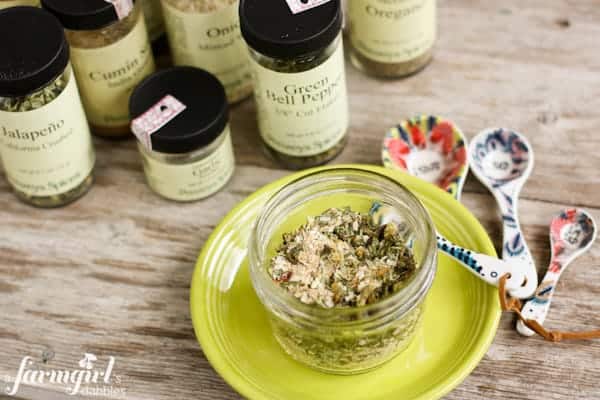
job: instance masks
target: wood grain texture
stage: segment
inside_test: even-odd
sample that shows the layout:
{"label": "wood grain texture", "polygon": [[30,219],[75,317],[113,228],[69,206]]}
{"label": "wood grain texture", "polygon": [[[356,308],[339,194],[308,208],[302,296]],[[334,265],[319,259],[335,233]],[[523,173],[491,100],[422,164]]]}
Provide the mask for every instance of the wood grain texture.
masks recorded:
{"label": "wood grain texture", "polygon": [[[71,368],[84,352],[118,356],[118,374],[123,375],[128,400],[165,399],[239,399],[238,395],[213,371],[195,340],[188,309],[189,284],[197,254],[215,225],[234,205],[261,186],[287,173],[261,154],[251,99],[232,109],[232,123],[238,167],[235,176],[224,191],[202,202],[184,205],[164,201],[152,193],[145,184],[134,143],[95,142],[98,155],[95,186],[87,196],[64,209],[35,210],[16,201],[3,177],[0,182],[0,390],[5,375],[14,376],[23,355],[30,355],[39,361],[44,351],[53,351],[52,369]],[[402,81],[377,81],[347,67],[352,119],[349,145],[335,162],[380,163],[380,145],[385,129],[400,119],[419,113],[436,113],[454,119],[470,137],[483,128],[495,125],[509,126],[528,135],[537,156],[533,176],[524,189],[521,215],[526,237],[542,274],[548,262],[548,224],[553,215],[567,205],[584,206],[600,222],[600,103],[600,0],[554,0],[504,1],[440,0],[440,35],[433,63],[422,73]],[[504,315],[494,344],[472,375],[446,398],[451,399],[600,399],[600,341],[549,344],[538,339],[524,339],[515,332],[513,316]],[[600,242],[563,275],[547,324],[551,327],[585,329],[600,328]],[[472,177],[467,183],[464,202],[483,223],[497,245],[500,240],[500,229],[492,199]],[[57,387],[22,388],[20,398],[47,400],[67,398]]]}

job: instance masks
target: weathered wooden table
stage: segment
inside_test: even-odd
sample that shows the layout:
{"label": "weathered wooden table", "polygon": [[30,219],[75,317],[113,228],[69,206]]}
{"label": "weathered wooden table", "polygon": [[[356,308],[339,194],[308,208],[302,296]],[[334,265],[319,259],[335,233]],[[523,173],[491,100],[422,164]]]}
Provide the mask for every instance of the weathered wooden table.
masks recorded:
{"label": "weathered wooden table", "polygon": [[[256,189],[288,173],[264,157],[260,150],[252,100],[232,109],[234,138],[238,167],[234,178],[221,193],[205,201],[185,206],[159,199],[145,184],[134,142],[116,143],[97,140],[96,184],[89,194],[74,204],[58,210],[35,210],[16,201],[3,178],[0,182],[0,382],[15,376],[23,357],[30,355],[36,364],[55,369],[74,369],[85,351],[101,357],[115,356],[114,373],[121,376],[127,399],[236,399],[240,397],[212,370],[194,336],[188,309],[189,284],[198,252],[215,225],[234,205]],[[600,118],[600,1],[507,0],[502,2],[458,0],[440,2],[440,36],[434,61],[423,73],[402,81],[377,81],[347,67],[352,116],[351,141],[336,163],[348,162],[380,164],[380,143],[385,129],[401,118],[423,112],[440,114],[455,120],[470,137],[484,127],[495,125],[511,127],[527,134],[535,149],[536,165],[531,181],[525,186],[520,213],[525,233],[541,273],[549,260],[548,223],[553,215],[568,204],[585,208],[600,222]],[[477,369],[447,399],[600,399],[600,340],[553,345],[536,338],[526,339],[515,333],[513,315],[504,315],[495,341]],[[558,328],[600,328],[600,241],[564,275],[546,325]],[[479,217],[498,246],[500,230],[491,198],[473,178],[469,179],[463,201]],[[63,387],[46,385],[39,387],[21,387],[18,397],[45,400],[66,398]]]}

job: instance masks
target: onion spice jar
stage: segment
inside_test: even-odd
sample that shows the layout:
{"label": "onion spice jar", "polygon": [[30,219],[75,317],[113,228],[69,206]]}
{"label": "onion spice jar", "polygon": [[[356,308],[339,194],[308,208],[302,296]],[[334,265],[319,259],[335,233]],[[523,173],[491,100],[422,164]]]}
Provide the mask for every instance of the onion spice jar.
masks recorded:
{"label": "onion spice jar", "polygon": [[54,14],[61,22],[66,30],[66,35],[71,47],[72,63],[80,89],[83,102],[93,134],[110,138],[130,137],[128,105],[129,97],[134,87],[155,70],[155,64],[139,0],[134,3],[130,0],[117,1],[113,3],[103,0],[74,1],[70,0],[42,0],[42,6]]}
{"label": "onion spice jar", "polygon": [[0,36],[6,39],[2,46],[2,61],[0,65],[0,154],[7,179],[17,196],[26,203],[41,207],[56,207],[64,205],[82,196],[92,185],[92,174],[95,158],[89,129],[69,60],[69,48],[61,25],[52,15],[38,8],[30,7],[14,7],[0,11]]}
{"label": "onion spice jar", "polygon": [[133,132],[139,139],[138,147],[142,157],[144,170],[149,186],[158,194],[168,199],[184,202],[199,200],[216,193],[229,181],[234,171],[234,158],[228,116],[228,105],[224,87],[215,76],[206,71],[191,67],[174,67],[154,74],[142,82],[132,94],[130,105]]}
{"label": "onion spice jar", "polygon": [[345,74],[344,56],[341,33],[342,13],[340,0],[333,0],[294,15],[286,0],[240,0],[240,23],[242,34],[250,48],[251,62],[255,78],[255,96],[259,129],[265,148],[270,155],[287,168],[301,169],[325,163],[338,155],[345,145],[349,118]]}

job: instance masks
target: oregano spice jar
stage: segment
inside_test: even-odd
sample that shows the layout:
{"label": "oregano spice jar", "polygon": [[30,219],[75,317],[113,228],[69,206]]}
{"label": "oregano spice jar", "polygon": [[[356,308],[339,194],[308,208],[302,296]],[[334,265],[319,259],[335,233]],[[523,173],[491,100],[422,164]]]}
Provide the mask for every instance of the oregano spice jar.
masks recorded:
{"label": "oregano spice jar", "polygon": [[402,77],[418,71],[426,66],[432,58],[434,44],[436,39],[436,0],[353,0],[347,2],[350,48],[350,59],[356,67],[371,75],[387,78]]}
{"label": "oregano spice jar", "polygon": [[246,47],[240,34],[239,23],[238,0],[162,0],[167,33],[175,65],[187,65],[205,69],[218,77],[225,87],[229,103],[235,103],[249,96],[252,92],[252,77]]}
{"label": "oregano spice jar", "polygon": [[344,148],[349,119],[346,87],[344,57],[341,33],[342,15],[340,0],[333,0],[295,15],[284,0],[240,0],[240,23],[242,34],[250,48],[251,62],[255,77],[255,95],[259,128],[265,148],[275,159],[288,168],[300,169],[322,164],[334,158]]}
{"label": "oregano spice jar", "polygon": [[[158,194],[168,199],[187,202],[203,199],[219,191],[229,180],[233,174],[235,165],[228,116],[228,104],[224,88],[217,78],[208,72],[192,67],[174,67],[156,73],[144,80],[133,92],[130,103],[130,110],[135,133],[139,140],[138,147],[142,157],[144,170],[149,186]],[[167,97],[171,97],[184,106],[168,120],[158,123],[154,132],[140,131],[135,128],[137,121],[148,116],[148,112],[158,107],[160,111],[168,107],[161,102]],[[150,123],[156,122],[156,118],[150,116]]]}
{"label": "oregano spice jar", "polygon": [[0,0],[0,9],[3,9],[11,7],[20,6],[32,6],[36,7],[40,5],[40,0]]}
{"label": "oregano spice jar", "polygon": [[0,66],[0,154],[7,179],[18,198],[29,204],[41,207],[57,207],[68,203],[82,196],[92,185],[92,174],[95,158],[89,129],[69,60],[69,47],[60,23],[50,14],[38,8],[30,7],[14,7],[0,11],[0,37],[9,38],[3,42]]}
{"label": "oregano spice jar", "polygon": [[128,105],[129,97],[134,87],[156,69],[139,0],[132,4],[130,0],[124,0],[122,8],[104,0],[87,0],[83,1],[61,0],[42,0],[42,6],[54,14],[61,22],[65,28],[67,38],[71,46],[72,62],[80,89],[83,102],[93,133],[110,138],[121,138],[130,136]]}

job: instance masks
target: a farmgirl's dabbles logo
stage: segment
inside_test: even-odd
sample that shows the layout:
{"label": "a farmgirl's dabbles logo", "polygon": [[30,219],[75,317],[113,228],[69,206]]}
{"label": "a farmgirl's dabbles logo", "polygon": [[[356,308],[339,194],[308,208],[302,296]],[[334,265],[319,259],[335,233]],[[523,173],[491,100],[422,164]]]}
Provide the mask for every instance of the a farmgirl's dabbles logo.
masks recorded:
{"label": "a farmgirl's dabbles logo", "polygon": [[34,386],[46,384],[59,385],[64,387],[66,393],[73,396],[78,395],[111,398],[124,398],[126,393],[125,389],[119,386],[122,381],[121,376],[112,374],[115,364],[115,357],[109,356],[101,368],[96,366],[98,359],[93,353],[84,353],[83,357],[78,363],[78,368],[68,370],[42,369],[36,365],[31,357],[27,356],[22,359],[15,377],[9,379],[10,383],[4,391],[10,396],[15,396],[22,385],[29,385]]}

